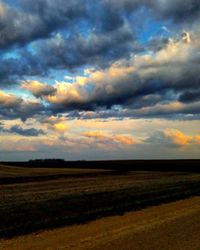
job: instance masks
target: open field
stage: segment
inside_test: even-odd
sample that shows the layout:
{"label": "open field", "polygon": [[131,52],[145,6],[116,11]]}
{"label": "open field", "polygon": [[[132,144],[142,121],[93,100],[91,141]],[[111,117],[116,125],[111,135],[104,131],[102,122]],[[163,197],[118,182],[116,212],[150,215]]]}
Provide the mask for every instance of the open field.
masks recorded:
{"label": "open field", "polygon": [[72,174],[82,174],[97,173],[106,172],[106,170],[97,169],[99,170],[93,169],[83,169],[73,168],[75,169],[69,168],[51,168],[45,169],[47,168],[37,168],[19,167],[3,165],[0,164],[0,170],[1,178],[4,177],[4,178],[9,177],[27,177],[32,176],[30,177],[45,176],[55,175]]}
{"label": "open field", "polygon": [[126,212],[141,209],[145,207],[189,197],[200,194],[200,174],[196,173],[172,172],[131,171],[123,172],[123,171],[95,169],[45,168],[34,168],[6,166],[1,165],[0,170],[0,237],[5,238],[34,232],[40,230],[44,230],[69,225],[86,222],[109,215],[122,214]]}
{"label": "open field", "polygon": [[129,171],[157,171],[180,172],[200,172],[200,159],[184,159],[168,160],[170,159],[162,160],[120,160],[98,161],[72,161],[54,160],[35,160],[27,162],[5,162],[1,164],[12,166],[16,166],[32,168],[37,168],[42,166],[42,168],[52,168],[52,166],[55,168],[69,168],[76,169],[74,168],[85,169],[110,169],[122,171],[128,170]]}
{"label": "open field", "polygon": [[4,250],[33,250],[37,249],[48,250],[58,249],[73,250],[105,250],[109,249],[122,250],[132,249],[137,250],[153,250],[157,249],[168,250],[200,250],[200,197],[195,197],[185,200],[183,200],[145,209],[139,211],[126,213],[125,215],[121,216],[106,217],[83,225],[76,225],[28,235],[29,236],[23,236],[8,240],[0,240],[0,249]]}

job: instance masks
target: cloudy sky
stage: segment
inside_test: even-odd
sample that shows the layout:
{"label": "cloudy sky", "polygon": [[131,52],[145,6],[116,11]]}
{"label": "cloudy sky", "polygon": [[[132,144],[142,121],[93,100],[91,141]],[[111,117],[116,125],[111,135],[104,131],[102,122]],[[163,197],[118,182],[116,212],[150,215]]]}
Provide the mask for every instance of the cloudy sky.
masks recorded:
{"label": "cloudy sky", "polygon": [[39,158],[62,158],[68,160],[176,158],[199,158],[200,146],[200,0],[194,0],[55,0],[0,0],[0,160],[25,160]]}

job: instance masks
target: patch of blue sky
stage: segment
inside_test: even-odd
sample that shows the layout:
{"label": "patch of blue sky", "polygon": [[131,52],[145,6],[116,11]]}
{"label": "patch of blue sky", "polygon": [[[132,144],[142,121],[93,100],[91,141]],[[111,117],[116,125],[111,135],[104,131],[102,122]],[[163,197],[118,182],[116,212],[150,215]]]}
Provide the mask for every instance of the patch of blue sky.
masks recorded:
{"label": "patch of blue sky", "polygon": [[20,6],[20,1],[22,0],[3,0],[3,2],[7,4],[16,8],[19,8]]}
{"label": "patch of blue sky", "polygon": [[56,80],[59,81],[61,81],[65,78],[61,76],[60,75],[60,79],[57,75],[56,77],[53,73],[53,75],[39,76],[30,76],[24,77],[24,81],[37,81],[45,84],[54,85]]}
{"label": "patch of blue sky", "polygon": [[51,71],[48,75],[44,76],[37,76],[27,77],[26,81],[27,80],[33,80],[38,81],[44,83],[46,83],[50,85],[54,85],[57,82],[62,82],[73,83],[76,76],[82,76],[85,74],[82,71],[82,70],[78,73],[73,73],[69,71],[67,69],[65,70],[51,70]]}
{"label": "patch of blue sky", "polygon": [[157,37],[169,37],[169,34],[170,33],[166,32],[167,27],[165,30],[164,27],[166,27],[163,23],[151,20],[148,22],[147,22],[142,32],[139,34],[138,39],[141,43],[145,43],[150,41],[152,38]]}
{"label": "patch of blue sky", "polygon": [[95,26],[94,26],[89,22],[85,20],[81,20],[81,21],[77,23],[75,28],[76,28],[78,34],[87,39],[90,34],[95,30]]}
{"label": "patch of blue sky", "polygon": [[149,42],[152,38],[157,37],[169,37],[171,34],[172,27],[172,23],[168,20],[169,21],[160,21],[160,20],[153,17],[151,10],[148,9],[144,7],[141,7],[131,15],[127,16],[127,18],[132,27],[135,34],[135,36],[139,43],[145,44]]}
{"label": "patch of blue sky", "polygon": [[64,80],[64,82],[73,83],[74,80],[73,80],[76,75],[70,72],[66,69],[67,70],[52,70],[50,76],[48,80],[48,84],[49,83],[55,84],[55,81],[59,82],[63,82]]}
{"label": "patch of blue sky", "polygon": [[20,98],[22,98],[26,100],[35,99],[31,93],[29,91],[21,89],[19,86],[18,88],[12,87],[8,88],[10,89],[6,89],[5,88],[4,93],[9,94],[11,94],[16,96]]}
{"label": "patch of blue sky", "polygon": [[19,53],[19,50],[17,49],[15,50],[7,51],[3,53],[2,52],[1,58],[6,59],[20,59],[21,57]]}

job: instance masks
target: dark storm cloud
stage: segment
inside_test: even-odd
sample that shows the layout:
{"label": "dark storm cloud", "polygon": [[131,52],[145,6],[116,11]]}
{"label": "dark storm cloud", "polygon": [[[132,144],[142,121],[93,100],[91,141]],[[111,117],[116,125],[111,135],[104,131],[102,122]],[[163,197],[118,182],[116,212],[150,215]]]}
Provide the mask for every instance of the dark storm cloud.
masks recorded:
{"label": "dark storm cloud", "polygon": [[[36,96],[42,98],[47,101],[48,106],[40,110],[40,113],[56,114],[68,112],[73,117],[80,118],[92,118],[99,117],[103,118],[116,117],[121,118],[125,117],[140,118],[146,117],[149,118],[157,117],[174,118],[179,119],[181,115],[186,119],[191,119],[188,114],[193,115],[194,120],[200,112],[200,107],[197,96],[194,99],[195,102],[191,104],[181,104],[179,101],[186,103],[184,94],[190,91],[190,102],[191,100],[191,94],[194,90],[199,88],[199,79],[200,62],[198,54],[199,46],[198,38],[187,43],[184,36],[177,40],[169,42],[163,49],[152,55],[134,57],[130,59],[123,60],[104,69],[94,71],[88,76],[84,78],[84,84],[72,83],[74,84],[65,83],[61,83],[61,88],[59,91],[60,85],[49,86],[45,84],[31,85],[27,84],[26,89]],[[31,110],[27,109],[27,115],[24,117],[29,117]],[[115,110],[115,105],[121,106],[120,110]],[[88,111],[95,111],[92,115]],[[70,111],[77,111],[74,114]],[[76,93],[74,97],[72,93]]]}
{"label": "dark storm cloud", "polygon": [[[200,111],[198,106],[185,105],[175,109],[168,106],[161,106],[173,102],[182,102],[182,104],[199,101],[199,92],[194,91],[199,88],[200,77],[199,75],[200,67],[199,38],[194,38],[186,31],[181,38],[170,40],[162,36],[150,39],[143,46],[139,40],[136,32],[135,23],[131,23],[129,17],[142,7],[157,20],[173,20],[173,25],[199,23],[199,15],[200,5],[199,1],[191,0],[182,1],[166,0],[110,0],[94,1],[72,0],[68,1],[60,0],[56,1],[50,0],[20,0],[14,6],[5,1],[0,1],[0,48],[1,52],[0,65],[0,85],[5,88],[13,84],[22,83],[32,77],[50,76],[53,70],[70,70],[74,72],[87,67],[95,67],[97,73],[102,74],[101,78],[90,76],[83,85],[75,84],[67,88],[72,90],[65,93],[58,91],[58,86],[48,86],[48,84],[42,84],[35,87],[26,86],[25,89],[30,91],[36,98],[40,98],[37,103],[26,102],[19,98],[0,96],[0,116],[12,119],[19,117],[24,120],[36,114],[55,114],[74,111],[97,111],[110,109],[110,116],[116,112],[111,109],[116,105],[120,105],[125,112],[117,112],[120,116],[144,117],[163,116],[185,114],[196,114]],[[114,64],[118,62],[121,66],[112,68]],[[72,93],[76,93],[75,98]],[[105,112],[106,117],[109,112]],[[7,97],[10,101],[6,102]]]}
{"label": "dark storm cloud", "polygon": [[15,119],[20,118],[21,120],[25,120],[28,118],[32,117],[36,114],[43,114],[44,112],[48,113],[45,106],[42,103],[30,101],[26,101],[19,97],[14,96],[16,95],[6,94],[0,91],[0,119],[4,120]]}
{"label": "dark storm cloud", "polygon": [[200,6],[200,2],[197,0],[184,0],[186,1],[178,0],[175,1],[173,0],[124,0],[120,1],[116,0],[103,0],[110,6],[115,6],[115,8],[119,10],[117,11],[121,11],[123,10],[130,13],[136,10],[137,8],[144,7],[148,8],[153,11],[153,14],[159,18],[164,19],[172,19],[173,21],[178,23],[183,22],[191,22],[196,21],[196,18],[199,18]]}
{"label": "dark storm cloud", "polygon": [[125,19],[120,11],[116,8],[115,9],[115,5],[112,5],[108,4],[104,1],[99,1],[100,5],[100,12],[96,13],[94,12],[93,16],[92,14],[91,17],[94,21],[95,19],[95,27],[98,31],[102,33],[106,33],[111,32],[118,29],[122,26],[124,25]]}
{"label": "dark storm cloud", "polygon": [[6,4],[6,1],[1,1],[0,4],[1,11],[0,20],[0,49],[4,49],[14,45],[19,45],[21,46],[32,41],[42,38],[48,37],[54,31],[65,26],[66,28],[70,25],[72,20],[77,20],[86,14],[86,4],[83,4],[83,1],[66,1],[60,0],[56,1],[42,0],[37,0],[33,1],[29,0],[24,1],[22,0],[20,5],[16,8],[10,6]]}
{"label": "dark storm cloud", "polygon": [[196,90],[198,91],[187,91],[180,95],[179,100],[184,103],[188,103],[193,102],[200,101],[200,90]]}
{"label": "dark storm cloud", "polygon": [[132,119],[156,119],[179,120],[199,120],[200,118],[200,103],[199,103],[195,105],[191,105],[188,107],[180,107],[175,109],[169,105],[163,106],[165,105],[157,105],[149,107],[137,108],[138,109],[130,108],[124,108],[120,106],[118,107],[113,107],[110,109],[100,109],[93,111],[72,111],[67,113],[66,117],[69,119],[100,119],[107,120],[111,119],[122,120],[127,118]]}
{"label": "dark storm cloud", "polygon": [[156,0],[158,1],[153,1],[152,5],[154,10],[162,17],[160,18],[167,18],[165,19],[171,18],[176,22],[192,22],[196,21],[197,20],[195,19],[200,17],[200,2],[197,0],[184,0],[186,1],[178,0],[175,1],[173,0],[164,1],[160,0]]}
{"label": "dark storm cloud", "polygon": [[16,83],[21,80],[26,76],[43,76],[49,73],[48,65],[42,64],[40,56],[25,49],[18,51],[17,57],[8,56],[9,58],[3,56],[5,51],[13,46],[22,46],[38,39],[50,37],[51,33],[61,28],[70,29],[68,26],[72,27],[73,19],[76,23],[82,16],[86,15],[86,6],[80,1],[56,1],[56,4],[54,1],[42,0],[31,1],[20,1],[18,6],[15,8],[6,4],[6,1],[0,1],[0,49],[2,55],[0,61],[0,85],[5,87]]}
{"label": "dark storm cloud", "polygon": [[171,0],[166,1],[156,0],[121,0],[123,1],[113,0],[92,1],[90,0],[68,0],[70,1],[60,0],[56,1],[50,0],[37,0],[33,1],[29,0],[20,0],[16,6],[10,5],[5,1],[0,1],[0,49],[4,49],[14,45],[22,46],[38,39],[50,37],[55,32],[59,30],[64,30],[68,32],[72,32],[82,19],[91,27],[95,27],[98,32],[107,33],[118,29],[123,26],[126,14],[134,12],[137,8],[145,6],[154,12],[154,15],[161,18],[170,19],[170,18],[177,22],[182,22],[195,21],[199,17],[200,5],[199,0],[179,0],[175,1]]}
{"label": "dark storm cloud", "polygon": [[[187,43],[185,41],[185,37],[183,36],[177,41],[169,42],[163,49],[152,55],[143,56],[139,56],[135,58],[119,61],[118,65],[114,64],[104,70],[93,72],[90,76],[85,78],[83,86],[77,83],[67,87],[63,85],[62,89],[65,89],[65,95],[60,96],[59,86],[57,86],[59,92],[55,93],[56,101],[48,99],[49,102],[57,106],[67,108],[65,109],[94,110],[99,107],[111,108],[114,105],[123,105],[124,107],[135,108],[140,108],[157,104],[158,103],[167,103],[177,101],[181,92],[198,89],[199,87],[200,78],[198,73],[200,69],[200,58],[198,53],[199,49],[198,39]],[[75,91],[77,94],[75,98],[70,94]]]}
{"label": "dark storm cloud", "polygon": [[41,65],[40,61],[35,58],[31,54],[31,53],[23,51],[20,55],[20,58],[6,58],[4,57],[0,58],[0,86],[7,87],[18,83],[26,76],[44,76],[47,72],[47,71],[44,65]]}
{"label": "dark storm cloud", "polygon": [[21,0],[16,7],[7,4],[6,1],[0,1],[0,7],[1,11],[0,16],[0,49],[5,49],[15,45],[22,46],[38,39],[46,38],[53,36],[53,32],[64,30],[72,34],[78,27],[81,21],[87,23],[90,29],[94,27],[98,33],[111,32],[119,28],[124,25],[124,20],[122,14],[112,6],[106,5],[101,0],[100,2],[87,0],[71,0],[67,1],[63,0],[54,1],[50,0],[37,0],[33,1],[29,0]]}
{"label": "dark storm cloud", "polygon": [[44,135],[45,134],[43,130],[39,130],[34,128],[30,128],[26,129],[21,127],[22,126],[16,125],[15,125],[8,129],[4,128],[0,123],[0,132],[7,133],[16,134],[29,137],[33,137],[41,135]]}
{"label": "dark storm cloud", "polygon": [[34,128],[25,129],[17,125],[13,126],[9,129],[10,134],[11,133],[15,133],[23,136],[36,136],[43,135],[45,134],[43,130],[39,130]]}
{"label": "dark storm cloud", "polygon": [[87,39],[82,36],[77,34],[66,38],[62,36],[58,36],[51,39],[46,42],[40,43],[38,52],[37,57],[41,58],[41,62],[49,68],[58,69],[63,69],[67,67],[69,69],[78,68],[76,67],[86,65],[101,66],[108,65],[109,63],[122,57],[128,56],[132,50],[135,51],[141,51],[142,49],[134,40],[132,32],[128,26],[121,26],[118,30],[110,32],[109,35],[103,33],[99,34],[92,33]]}
{"label": "dark storm cloud", "polygon": [[[144,0],[140,1],[136,0],[125,0],[121,1],[113,0],[92,1],[74,0],[67,1],[61,0],[56,1],[48,0],[22,0],[16,2],[15,7],[6,1],[0,1],[0,48],[2,53],[13,46],[23,46],[39,39],[44,39],[34,44],[34,52],[31,52],[24,48],[18,53],[18,57],[1,57],[0,62],[0,86],[6,86],[16,83],[25,77],[36,76],[44,76],[50,74],[50,70],[69,69],[74,70],[81,66],[90,65],[101,67],[106,67],[115,60],[129,56],[145,50],[136,40],[134,25],[129,23],[127,15],[134,12],[138,8],[144,6],[154,11],[154,16],[158,16],[161,18],[170,18],[181,21],[182,15],[189,23],[188,19],[196,21],[199,13],[200,2],[193,0],[179,1]],[[167,43],[167,39],[160,38],[160,41],[151,40],[148,49],[155,51],[161,49]],[[89,32],[89,36],[82,35],[80,34]],[[81,29],[82,25],[87,27]]]}
{"label": "dark storm cloud", "polygon": [[63,35],[59,34],[45,41],[38,42],[34,53],[27,50],[28,49],[18,50],[18,58],[6,58],[2,57],[0,60],[0,81],[0,85],[7,86],[14,84],[26,77],[35,76],[44,76],[49,74],[53,70],[62,70],[66,69],[71,70],[78,69],[78,67],[86,65],[91,65],[104,68],[116,60],[130,56],[130,52],[138,53],[144,50],[134,39],[134,36],[128,24],[125,24],[118,29],[108,33],[110,34],[100,33],[99,34],[93,33],[88,37],[84,37],[81,35],[76,33],[67,37]]}

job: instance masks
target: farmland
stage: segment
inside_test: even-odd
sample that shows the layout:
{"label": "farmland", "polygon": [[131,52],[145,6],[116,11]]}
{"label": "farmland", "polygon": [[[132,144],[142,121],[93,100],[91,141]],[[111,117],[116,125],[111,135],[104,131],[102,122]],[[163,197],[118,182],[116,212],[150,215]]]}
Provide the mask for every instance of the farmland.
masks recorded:
{"label": "farmland", "polygon": [[81,225],[75,225],[36,233],[7,240],[0,240],[0,249],[5,250],[33,250],[37,249],[48,250],[60,249],[71,250],[105,250],[109,249],[122,250],[132,249],[137,250],[153,250],[157,249],[168,250],[199,250],[200,242],[200,196],[148,208],[138,211],[125,213],[123,216],[114,216],[103,218]]}
{"label": "farmland", "polygon": [[200,173],[172,172],[146,171],[125,171],[102,169],[58,168],[32,168],[0,165],[0,172],[0,238],[8,238],[19,235],[31,233],[40,230],[44,230],[62,227],[68,225],[83,223],[106,216],[121,214],[121,215],[128,211],[138,210],[146,207],[189,197],[200,194]]}

